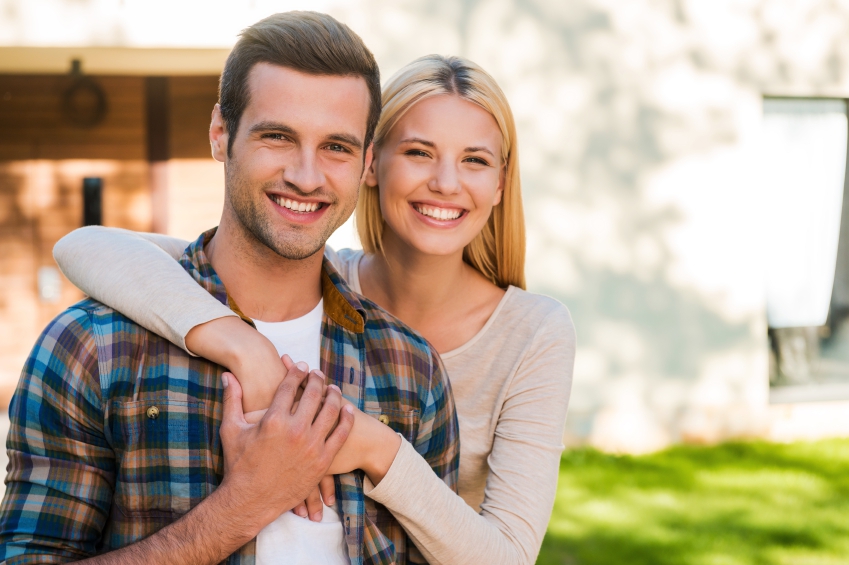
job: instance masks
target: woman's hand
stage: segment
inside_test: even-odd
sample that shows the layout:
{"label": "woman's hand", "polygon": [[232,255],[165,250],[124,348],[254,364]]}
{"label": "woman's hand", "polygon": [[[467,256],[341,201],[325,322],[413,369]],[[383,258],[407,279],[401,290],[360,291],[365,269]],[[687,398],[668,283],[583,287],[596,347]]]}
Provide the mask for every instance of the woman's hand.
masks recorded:
{"label": "woman's hand", "polygon": [[390,468],[401,445],[401,437],[386,425],[359,410],[354,408],[354,425],[346,442],[336,456],[328,473],[339,474],[350,472],[356,469],[362,469],[374,485],[378,485]]}
{"label": "woman's hand", "polygon": [[293,510],[297,515],[315,522],[320,522],[323,515],[322,499],[325,505],[332,506],[335,502],[335,486],[333,475],[345,473],[358,469],[365,471],[371,482],[375,485],[379,484],[390,468],[401,444],[401,438],[387,426],[370,416],[354,408],[355,423],[346,442],[335,458],[327,475],[305,501]]}
{"label": "woman's hand", "polygon": [[268,339],[238,317],[231,316],[217,319],[194,327],[188,333],[185,339],[188,349],[193,353],[227,367],[238,378],[243,390],[243,409],[245,413],[268,408],[276,391],[286,374],[287,369],[282,362],[273,344]]}
{"label": "woman's hand", "polygon": [[319,522],[322,520],[323,512],[323,505],[332,506],[335,502],[335,484],[333,475],[328,474],[324,477],[317,486],[302,504],[293,509],[294,513],[303,518],[309,517],[310,521]]}

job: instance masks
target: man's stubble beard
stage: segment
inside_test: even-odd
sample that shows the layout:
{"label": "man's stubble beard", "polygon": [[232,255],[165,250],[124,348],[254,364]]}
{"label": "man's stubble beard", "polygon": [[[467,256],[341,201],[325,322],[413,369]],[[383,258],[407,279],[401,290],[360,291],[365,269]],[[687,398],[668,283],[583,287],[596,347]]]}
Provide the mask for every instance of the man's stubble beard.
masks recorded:
{"label": "man's stubble beard", "polygon": [[[234,159],[229,159],[225,170],[227,206],[232,210],[245,235],[254,239],[283,258],[290,260],[301,260],[313,255],[321,250],[329,238],[352,214],[356,204],[356,197],[347,210],[339,209],[339,200],[334,194],[319,192],[310,195],[302,193],[297,187],[281,182],[264,183],[258,187],[251,185],[240,173],[240,167]],[[310,196],[321,196],[327,199],[331,208],[324,215],[332,213],[334,208],[338,210],[334,218],[322,218],[325,223],[320,234],[311,238],[308,233],[309,228],[295,225],[283,230],[275,227],[273,222],[260,199],[267,199],[266,190],[284,187],[288,193],[306,198]]]}

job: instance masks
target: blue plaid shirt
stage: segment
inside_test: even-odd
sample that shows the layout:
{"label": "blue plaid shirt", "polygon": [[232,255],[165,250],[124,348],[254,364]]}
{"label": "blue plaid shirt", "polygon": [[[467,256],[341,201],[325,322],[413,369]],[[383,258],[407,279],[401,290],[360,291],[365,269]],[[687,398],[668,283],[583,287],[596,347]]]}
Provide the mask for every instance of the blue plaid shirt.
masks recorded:
{"label": "blue plaid shirt", "polygon": [[[182,516],[209,495],[222,480],[223,458],[219,430],[222,414],[221,366],[192,356],[99,302],[88,299],[69,308],[47,326],[29,356],[10,407],[11,428],[7,442],[9,461],[6,493],[0,508],[0,560],[9,564],[69,562],[117,549],[145,538]],[[437,353],[424,339],[369,301],[351,292],[326,259],[321,273],[324,305],[321,345],[321,368],[351,402],[370,415],[387,417],[389,426],[407,439],[449,486],[456,489],[459,458],[458,425],[448,382]],[[337,504],[342,519],[351,564],[425,562],[393,516],[384,507],[364,497],[362,471],[336,476]],[[203,251],[215,230],[208,231],[188,247],[180,262],[189,274],[212,295],[238,312]],[[255,539],[229,558],[228,564],[252,564],[255,560]]]}

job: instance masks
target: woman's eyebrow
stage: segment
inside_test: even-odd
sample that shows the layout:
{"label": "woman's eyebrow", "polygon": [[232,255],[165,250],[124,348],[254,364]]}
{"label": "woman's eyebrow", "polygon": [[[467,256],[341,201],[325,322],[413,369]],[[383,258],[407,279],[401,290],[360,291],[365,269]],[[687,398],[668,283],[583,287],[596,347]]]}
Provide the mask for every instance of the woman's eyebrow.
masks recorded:
{"label": "woman's eyebrow", "polygon": [[400,143],[418,143],[430,147],[435,147],[435,144],[433,142],[422,139],[422,138],[413,137],[409,138],[402,139]]}
{"label": "woman's eyebrow", "polygon": [[465,148],[465,151],[470,153],[479,152],[483,152],[487,153],[493,157],[494,158],[495,156],[492,151],[485,147],[480,146],[482,147],[469,147]]}

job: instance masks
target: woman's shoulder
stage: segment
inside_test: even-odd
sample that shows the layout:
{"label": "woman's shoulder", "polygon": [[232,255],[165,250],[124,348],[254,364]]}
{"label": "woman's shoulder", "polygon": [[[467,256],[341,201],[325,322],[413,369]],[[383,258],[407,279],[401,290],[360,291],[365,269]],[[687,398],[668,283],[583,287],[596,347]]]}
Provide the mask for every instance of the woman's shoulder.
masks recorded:
{"label": "woman's shoulder", "polygon": [[574,351],[576,340],[574,326],[568,308],[556,299],[546,296],[525,291],[517,287],[512,286],[507,289],[507,293],[485,326],[471,341],[457,349],[443,354],[443,360],[457,360],[496,356],[504,358],[514,355],[520,357],[537,350],[546,350],[552,348],[565,351]]}
{"label": "woman's shoulder", "polygon": [[548,296],[531,292],[515,287],[510,287],[508,299],[502,312],[507,317],[513,318],[518,321],[523,321],[523,325],[531,326],[535,329],[534,334],[538,334],[542,331],[557,330],[561,333],[569,333],[574,334],[574,325],[568,307],[556,299]]}

